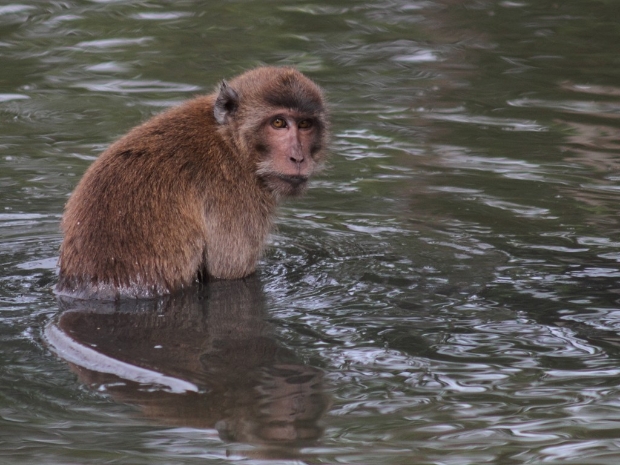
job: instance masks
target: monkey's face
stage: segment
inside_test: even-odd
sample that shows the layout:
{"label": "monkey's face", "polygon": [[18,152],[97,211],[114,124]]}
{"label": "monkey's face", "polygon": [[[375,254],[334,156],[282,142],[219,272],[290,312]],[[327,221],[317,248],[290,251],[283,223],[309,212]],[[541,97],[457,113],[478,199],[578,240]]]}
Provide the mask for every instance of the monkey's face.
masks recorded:
{"label": "monkey's face", "polygon": [[275,112],[267,118],[256,136],[255,148],[259,156],[257,173],[267,184],[270,189],[278,195],[292,196],[301,194],[305,189],[309,178],[316,169],[317,165],[317,155],[322,147],[321,135],[322,129],[320,120],[312,116],[289,110],[282,109]]}
{"label": "monkey's face", "polygon": [[298,71],[290,68],[261,67],[245,73],[231,81],[230,85],[224,81],[220,86],[214,104],[214,118],[239,150],[239,155],[252,163],[257,175],[276,196],[292,196],[301,194],[305,189],[309,178],[323,159],[327,136],[327,120],[323,96],[319,87]]}

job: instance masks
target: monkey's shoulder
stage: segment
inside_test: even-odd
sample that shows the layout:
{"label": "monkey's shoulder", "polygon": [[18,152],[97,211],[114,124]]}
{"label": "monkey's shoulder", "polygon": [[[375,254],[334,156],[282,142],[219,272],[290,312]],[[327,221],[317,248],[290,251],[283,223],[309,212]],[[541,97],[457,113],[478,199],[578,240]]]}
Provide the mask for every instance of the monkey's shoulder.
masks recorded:
{"label": "monkey's shoulder", "polygon": [[139,155],[144,152],[157,152],[158,148],[167,149],[178,147],[190,146],[194,148],[197,143],[218,143],[213,130],[216,126],[216,122],[213,116],[213,96],[198,96],[152,117],[143,123],[136,126],[109,147],[107,151],[123,156]]}

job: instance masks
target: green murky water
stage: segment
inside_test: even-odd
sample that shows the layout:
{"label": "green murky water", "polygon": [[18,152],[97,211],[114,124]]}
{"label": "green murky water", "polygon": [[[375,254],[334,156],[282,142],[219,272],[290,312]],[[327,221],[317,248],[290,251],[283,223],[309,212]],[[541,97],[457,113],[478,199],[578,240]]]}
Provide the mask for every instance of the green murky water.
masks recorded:
{"label": "green murky water", "polygon": [[[13,464],[373,463],[392,464],[617,464],[620,459],[620,228],[617,212],[620,195],[620,27],[616,2],[426,1],[112,1],[18,1],[0,3],[0,460]],[[65,310],[52,294],[63,204],[85,169],[111,141],[148,117],[195,94],[210,91],[219,80],[264,63],[295,65],[323,86],[331,102],[333,133],[331,165],[304,198],[286,203],[257,277],[242,283],[226,283],[189,296],[111,308]]]}

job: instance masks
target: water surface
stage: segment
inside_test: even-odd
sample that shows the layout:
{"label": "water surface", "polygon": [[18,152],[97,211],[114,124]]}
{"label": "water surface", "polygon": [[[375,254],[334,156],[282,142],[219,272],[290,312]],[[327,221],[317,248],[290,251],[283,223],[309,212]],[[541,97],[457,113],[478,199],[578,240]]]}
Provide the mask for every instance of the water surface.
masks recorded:
{"label": "water surface", "polygon": [[[620,35],[615,2],[322,1],[62,1],[18,1],[0,5],[0,456],[4,462],[32,464],[325,463],[448,464],[616,464],[620,458],[620,229],[616,213],[620,195],[620,59],[617,51]],[[120,308],[68,308],[52,294],[63,204],[87,167],[109,143],[146,118],[199,93],[210,92],[219,80],[260,64],[295,65],[323,86],[331,103],[333,134],[331,165],[305,197],[285,204],[258,274],[247,283],[206,289],[180,300],[166,299]],[[76,359],[46,343],[45,328],[56,328],[108,358]]]}

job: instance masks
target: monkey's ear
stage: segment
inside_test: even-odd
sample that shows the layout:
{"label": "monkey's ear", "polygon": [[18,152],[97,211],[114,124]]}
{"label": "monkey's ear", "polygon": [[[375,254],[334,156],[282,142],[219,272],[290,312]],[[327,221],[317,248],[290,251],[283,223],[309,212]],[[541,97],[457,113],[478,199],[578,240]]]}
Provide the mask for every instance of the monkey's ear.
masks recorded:
{"label": "monkey's ear", "polygon": [[219,92],[215,102],[214,111],[215,120],[220,124],[226,124],[237,110],[239,102],[239,97],[236,91],[228,85],[226,81],[223,80],[220,85]]}

